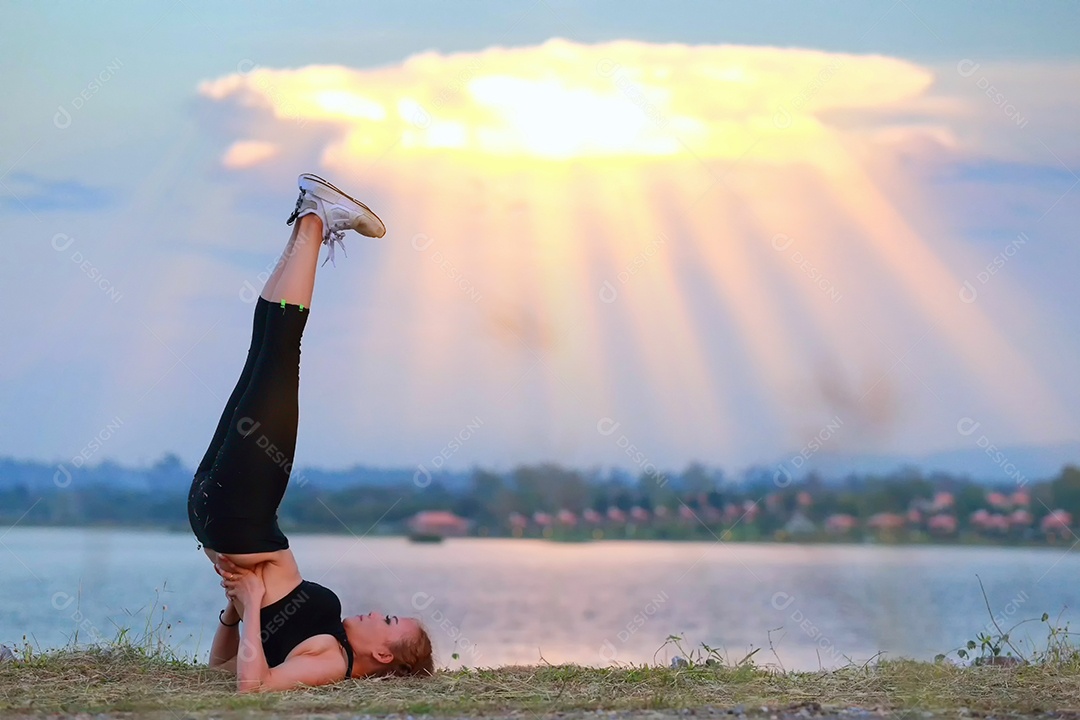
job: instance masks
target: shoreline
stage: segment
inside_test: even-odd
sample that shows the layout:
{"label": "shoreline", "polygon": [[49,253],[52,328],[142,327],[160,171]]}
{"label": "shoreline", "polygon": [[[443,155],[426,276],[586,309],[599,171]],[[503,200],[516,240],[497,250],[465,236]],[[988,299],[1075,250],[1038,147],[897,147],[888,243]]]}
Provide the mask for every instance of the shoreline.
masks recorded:
{"label": "shoreline", "polygon": [[[468,540],[492,540],[537,541],[571,545],[589,545],[601,543],[658,543],[693,544],[697,543],[745,546],[852,547],[894,548],[903,547],[1010,549],[1041,549],[1072,552],[1076,547],[1075,543],[1025,542],[994,542],[985,538],[976,537],[948,540],[930,538],[885,540],[866,538],[844,538],[810,537],[803,539],[768,539],[764,538],[744,539],[731,538],[723,539],[708,536],[668,538],[644,537],[579,538],[499,535],[465,535],[445,538],[441,542]],[[38,524],[23,522],[16,525],[0,526],[0,531],[29,529],[38,530],[73,530],[154,532],[176,535],[188,534],[194,540],[189,528],[178,525],[167,527],[133,524]],[[325,528],[294,528],[282,528],[290,536],[350,537],[350,532]],[[398,539],[409,542],[409,532],[373,533],[366,536],[371,539]],[[437,543],[415,543],[419,546],[441,544]]]}

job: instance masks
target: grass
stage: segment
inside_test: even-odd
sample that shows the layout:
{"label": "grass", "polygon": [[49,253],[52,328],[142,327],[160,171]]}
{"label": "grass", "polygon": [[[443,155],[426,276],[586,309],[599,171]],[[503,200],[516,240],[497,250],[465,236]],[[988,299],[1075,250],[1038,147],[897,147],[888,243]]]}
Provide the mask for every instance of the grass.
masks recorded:
{"label": "grass", "polygon": [[947,663],[891,661],[824,672],[781,672],[750,666],[722,666],[589,668],[576,666],[509,667],[497,669],[442,672],[427,680],[366,680],[286,693],[237,696],[231,676],[207,668],[145,655],[134,647],[116,646],[109,648],[71,649],[0,666],[0,713],[28,714],[181,711],[186,716],[232,710],[263,710],[277,714],[392,713],[447,715],[586,710],[645,710],[736,706],[782,708],[795,705],[955,711],[961,708],[984,714],[1031,714],[1080,708],[1080,664],[1057,667],[1038,665],[958,667]]}
{"label": "grass", "polygon": [[794,672],[758,667],[748,662],[737,666],[691,662],[682,667],[631,667],[591,668],[570,665],[446,671],[424,680],[400,679],[364,680],[293,692],[238,696],[231,675],[131,645],[117,644],[108,647],[70,648],[0,664],[0,714],[149,713],[160,711],[183,717],[207,717],[226,711],[268,711],[276,715],[343,713],[462,715],[545,713],[579,710],[649,710],[744,706],[752,714],[766,707],[878,708],[895,711],[914,709],[955,713],[963,707],[976,714],[1029,714],[1080,709],[1080,661],[1035,664],[958,666],[943,662],[884,661],[864,666],[851,665],[834,671]]}
{"label": "grass", "polygon": [[[671,716],[684,709],[724,710],[742,705],[748,715],[807,715],[853,707],[896,714],[913,711],[952,715],[1030,716],[1047,712],[1080,713],[1080,650],[1070,640],[1072,632],[1047,616],[1018,622],[1006,629],[994,618],[993,629],[948,654],[963,662],[883,660],[826,671],[800,672],[758,665],[760,649],[734,662],[706,644],[687,652],[676,635],[668,639],[681,658],[674,667],[625,665],[602,668],[560,665],[443,671],[428,679],[371,679],[283,693],[236,695],[234,676],[177,656],[163,639],[169,628],[163,616],[159,621],[148,620],[141,634],[120,629],[114,641],[81,648],[75,640],[70,647],[42,653],[25,644],[16,661],[0,662],[0,716],[39,716],[61,714],[149,715],[171,720],[239,715],[260,717],[377,714],[456,716],[512,716],[516,718],[597,710],[642,712],[650,716]],[[1047,638],[1041,647],[1009,636],[1017,627],[1037,621],[1046,626]]]}

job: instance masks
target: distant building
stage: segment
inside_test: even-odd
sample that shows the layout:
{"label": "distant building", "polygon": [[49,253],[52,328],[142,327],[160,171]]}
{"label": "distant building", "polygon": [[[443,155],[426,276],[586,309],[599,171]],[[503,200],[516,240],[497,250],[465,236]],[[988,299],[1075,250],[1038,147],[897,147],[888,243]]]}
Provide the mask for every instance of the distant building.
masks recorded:
{"label": "distant building", "polygon": [[1062,509],[1055,509],[1041,520],[1040,526],[1041,530],[1050,538],[1059,537],[1066,540],[1071,534],[1072,517],[1070,513]]}
{"label": "distant building", "polygon": [[744,513],[743,514],[743,523],[750,524],[754,523],[759,513],[759,506],[755,501],[747,500],[743,504]]}
{"label": "distant building", "polygon": [[421,535],[447,537],[463,536],[467,534],[472,523],[467,519],[448,511],[422,511],[413,516],[407,523],[409,531],[415,535]]}
{"label": "distant building", "polygon": [[1006,532],[1009,530],[1011,523],[1010,517],[1002,514],[992,513],[984,509],[979,509],[971,514],[969,521],[972,527],[983,532]]}
{"label": "distant building", "polygon": [[1030,527],[1032,524],[1034,519],[1032,515],[1028,510],[1022,509],[1017,509],[1012,512],[1009,517],[1010,524],[1015,527],[1026,528]]}
{"label": "distant building", "polygon": [[590,524],[599,524],[603,522],[603,516],[595,510],[590,508],[583,511],[582,516],[584,521]]}
{"label": "distant building", "polygon": [[940,491],[935,493],[931,508],[936,511],[946,510],[953,507],[955,503],[955,499],[953,494],[945,491]]}
{"label": "distant building", "polygon": [[903,529],[906,524],[906,517],[900,514],[887,512],[881,512],[875,514],[868,519],[867,526],[872,529],[887,532],[897,531]]}
{"label": "distant building", "polygon": [[625,523],[627,519],[626,514],[620,509],[616,507],[610,507],[607,512],[607,516],[610,521],[614,523]]}
{"label": "distant building", "polygon": [[858,523],[855,517],[849,514],[833,514],[826,519],[825,530],[831,534],[846,534],[854,530]]}
{"label": "distant building", "polygon": [[792,536],[809,535],[815,534],[818,530],[816,524],[800,511],[796,511],[784,527],[784,531]]}
{"label": "distant building", "polygon": [[931,517],[927,524],[928,529],[932,534],[939,535],[951,535],[955,534],[958,528],[958,522],[955,516],[945,513],[940,513]]}

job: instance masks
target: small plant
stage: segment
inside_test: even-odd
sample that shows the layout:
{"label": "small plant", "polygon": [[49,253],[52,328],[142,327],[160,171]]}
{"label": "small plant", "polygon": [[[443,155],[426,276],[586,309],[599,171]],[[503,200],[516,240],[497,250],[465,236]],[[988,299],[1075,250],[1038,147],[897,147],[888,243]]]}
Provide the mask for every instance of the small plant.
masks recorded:
{"label": "small plant", "polygon": [[672,667],[692,669],[707,667],[730,667],[737,668],[754,666],[753,657],[761,648],[753,649],[737,662],[733,664],[729,662],[720,649],[712,647],[704,642],[700,643],[700,648],[692,648],[688,651],[683,646],[684,638],[679,635],[669,635],[663,644],[654,655],[654,661],[659,653],[666,647],[672,646],[680,653],[673,658]]}
{"label": "small plant", "polygon": [[[162,593],[168,592],[166,583],[161,590],[155,590],[155,597],[146,616],[141,633],[135,634],[130,627],[117,627],[117,635],[112,645],[116,647],[130,648],[144,658],[152,658],[175,664],[189,664],[197,662],[197,654],[189,659],[178,655],[172,645],[172,623],[167,620],[166,615],[168,605],[160,602]],[[133,611],[124,611],[130,616],[137,616],[144,608]]]}
{"label": "small plant", "polygon": [[[1004,631],[993,614],[980,577],[979,584],[995,632],[985,631],[978,633],[975,639],[968,640],[964,647],[952,650],[959,659],[976,666],[989,665],[1037,664],[1044,665],[1065,665],[1080,662],[1080,649],[1071,642],[1068,622],[1062,627],[1060,614],[1051,624],[1049,614],[1044,612],[1039,619],[1029,618],[1016,623]],[[1047,639],[1045,649],[1033,648],[1026,654],[1016,646],[1024,641],[1013,642],[1012,635],[1019,626],[1038,621],[1047,626]],[[936,655],[935,661],[941,662],[947,659],[948,653]]]}
{"label": "small plant", "polygon": [[[150,605],[141,631],[114,622],[115,635],[110,641],[86,620],[80,612],[74,616],[78,621],[65,646],[51,650],[43,650],[38,643],[36,647],[27,636],[23,636],[21,646],[12,647],[20,664],[47,663],[51,656],[78,651],[84,651],[159,661],[178,666],[194,666],[199,664],[198,649],[189,657],[178,655],[172,644],[172,623],[166,617],[168,605],[160,602],[161,594],[168,591],[166,586],[160,590],[156,590],[154,600]],[[133,611],[125,609],[126,614],[133,618],[141,614],[145,607]],[[90,635],[91,643],[80,642],[80,632],[83,637]]]}
{"label": "small plant", "polygon": [[1030,662],[1057,666],[1074,665],[1080,662],[1080,649],[1069,638],[1076,633],[1070,632],[1068,623],[1061,625],[1061,613],[1051,624],[1048,613],[1043,613],[1041,620],[1047,627],[1047,639],[1045,648],[1034,652]]}
{"label": "small plant", "polygon": [[[992,635],[981,631],[975,640],[968,640],[964,648],[960,648],[955,651],[959,658],[966,661],[970,660],[974,665],[995,664],[1002,664],[1002,657],[1018,661],[1010,652],[1002,656],[1002,646],[1010,641],[1007,633],[1003,635]],[[941,654],[934,659],[941,661],[945,659],[947,655]]]}

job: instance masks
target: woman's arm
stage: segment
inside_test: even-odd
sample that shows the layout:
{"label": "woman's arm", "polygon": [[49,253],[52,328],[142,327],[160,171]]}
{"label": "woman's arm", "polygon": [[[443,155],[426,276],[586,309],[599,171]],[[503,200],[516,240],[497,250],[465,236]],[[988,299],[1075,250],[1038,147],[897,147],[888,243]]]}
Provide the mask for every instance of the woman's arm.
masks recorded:
{"label": "woman's arm", "polygon": [[308,687],[326,685],[344,679],[345,664],[340,655],[340,647],[337,640],[328,635],[323,638],[326,642],[319,649],[290,656],[286,661],[270,669],[257,686],[241,687],[238,682],[239,692],[264,692],[289,690],[304,686]]}
{"label": "woman's arm", "polygon": [[264,588],[258,572],[240,569],[227,575],[224,582],[230,595],[234,595],[243,602],[244,612],[236,660],[237,690],[242,693],[287,690],[302,686],[314,686],[328,684],[343,678],[344,670],[336,639],[326,636],[322,642],[312,642],[309,649],[292,655],[281,664],[270,669],[266,660],[261,638],[261,604]]}
{"label": "woman's arm", "polygon": [[223,614],[219,616],[220,620],[211,647],[209,663],[210,667],[228,669],[235,672],[235,659],[237,655],[240,637],[240,615],[231,601]]}
{"label": "woman's arm", "polygon": [[270,669],[266,660],[261,639],[261,602],[252,602],[249,596],[245,608],[237,657],[237,690],[242,693],[261,690],[270,673]]}
{"label": "woman's arm", "polygon": [[[287,549],[270,553],[235,555],[216,554],[214,559],[215,569],[223,578],[230,573],[237,573],[244,569],[257,570],[263,583],[266,596],[264,600],[269,604],[288,594],[302,582],[302,578],[291,550]],[[267,557],[262,563],[250,564],[251,559],[256,557]],[[237,603],[238,610],[243,617],[243,607]],[[239,558],[243,562],[236,562]]]}

